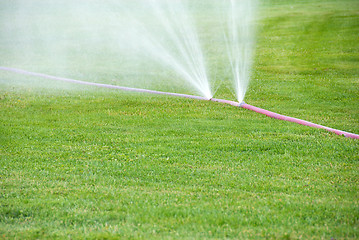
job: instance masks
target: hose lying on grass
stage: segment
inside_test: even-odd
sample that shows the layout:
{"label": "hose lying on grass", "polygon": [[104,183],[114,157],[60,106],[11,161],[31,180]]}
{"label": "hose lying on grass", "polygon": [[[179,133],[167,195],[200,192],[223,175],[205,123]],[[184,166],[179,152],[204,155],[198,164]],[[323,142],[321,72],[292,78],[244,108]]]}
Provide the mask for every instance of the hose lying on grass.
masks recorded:
{"label": "hose lying on grass", "polygon": [[6,67],[0,67],[0,70],[8,71],[26,75],[40,77],[54,80],[86,85],[106,88],[117,89],[127,91],[139,92],[155,94],[166,95],[201,100],[208,100],[232,105],[233,106],[239,107],[254,111],[258,113],[263,114],[269,117],[281,120],[292,122],[303,125],[307,126],[326,130],[334,133],[338,135],[342,135],[348,138],[359,139],[359,135],[331,128],[299,119],[282,115],[263,109],[244,103],[245,102],[240,103],[232,101],[212,98],[210,99],[203,97],[191,95],[174,93],[165,92],[150,90],[136,88],[124,87],[106,84],[96,83],[77,80],[66,78],[58,77],[40,73],[31,72],[19,69]]}

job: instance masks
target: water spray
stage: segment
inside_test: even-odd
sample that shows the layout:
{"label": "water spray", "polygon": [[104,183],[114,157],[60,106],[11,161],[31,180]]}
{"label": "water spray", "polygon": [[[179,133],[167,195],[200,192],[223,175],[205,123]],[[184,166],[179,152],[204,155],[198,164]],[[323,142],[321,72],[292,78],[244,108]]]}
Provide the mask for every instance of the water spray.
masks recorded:
{"label": "water spray", "polygon": [[72,83],[85,85],[105,88],[144,93],[173,96],[199,100],[204,100],[222,103],[231,105],[236,107],[240,107],[246,109],[262,114],[275,119],[296,123],[302,125],[326,130],[345,137],[355,139],[359,139],[359,135],[331,128],[317,124],[307,121],[283,115],[250,105],[244,102],[239,103],[234,101],[212,98],[209,99],[204,97],[192,95],[175,93],[166,92],[151,90],[136,88],[125,87],[107,84],[89,82],[60,77],[39,73],[32,72],[20,69],[15,68],[3,67],[0,66],[0,70],[31,76],[39,77],[47,79]]}

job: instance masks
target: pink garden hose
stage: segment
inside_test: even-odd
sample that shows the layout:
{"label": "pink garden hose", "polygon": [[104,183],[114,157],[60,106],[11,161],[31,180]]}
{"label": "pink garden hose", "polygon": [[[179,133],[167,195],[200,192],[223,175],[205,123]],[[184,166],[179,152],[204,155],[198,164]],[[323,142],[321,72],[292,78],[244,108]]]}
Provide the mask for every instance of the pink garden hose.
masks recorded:
{"label": "pink garden hose", "polygon": [[348,138],[359,139],[359,135],[331,128],[299,119],[282,115],[263,109],[244,103],[240,103],[232,101],[212,98],[208,99],[204,97],[197,96],[184,94],[173,93],[157,91],[135,88],[124,87],[106,84],[96,83],[77,80],[72,79],[53,76],[40,73],[31,72],[19,69],[6,67],[0,67],[0,70],[8,71],[26,75],[61,81],[92,86],[130,91],[148,93],[154,94],[169,95],[171,96],[188,98],[200,100],[208,100],[228,104],[233,106],[240,107],[260,113],[272,118],[292,122],[303,125],[307,126],[326,130],[334,133],[338,135],[342,135]]}

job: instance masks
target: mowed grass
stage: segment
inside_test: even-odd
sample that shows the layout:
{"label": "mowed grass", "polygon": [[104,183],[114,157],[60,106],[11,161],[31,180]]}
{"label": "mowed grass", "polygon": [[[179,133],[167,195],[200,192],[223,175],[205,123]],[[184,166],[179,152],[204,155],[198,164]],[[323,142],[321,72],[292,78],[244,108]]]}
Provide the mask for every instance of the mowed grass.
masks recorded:
{"label": "mowed grass", "polygon": [[[136,94],[90,88],[38,88],[20,83],[40,81],[44,87],[51,82],[2,72],[0,76],[1,84],[0,116],[1,148],[0,173],[0,238],[9,239],[239,239],[357,239],[359,234],[358,184],[359,144],[357,140],[345,138],[325,131],[276,120],[249,111],[211,102]],[[308,1],[295,2],[289,1],[274,1],[263,3],[252,82],[245,101],[256,106],[343,130],[359,133],[358,39],[359,21],[359,7],[357,1]],[[231,94],[220,88],[216,97],[231,98]],[[7,63],[6,56],[0,56],[1,63]]]}

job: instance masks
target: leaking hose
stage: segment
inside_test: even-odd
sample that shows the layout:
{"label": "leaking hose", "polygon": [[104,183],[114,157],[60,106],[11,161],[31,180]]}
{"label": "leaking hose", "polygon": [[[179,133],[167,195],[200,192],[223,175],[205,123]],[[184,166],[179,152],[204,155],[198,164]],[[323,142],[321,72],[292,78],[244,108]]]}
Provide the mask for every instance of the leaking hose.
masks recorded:
{"label": "leaking hose", "polygon": [[348,138],[359,139],[359,135],[331,128],[303,120],[279,114],[263,109],[244,103],[245,102],[240,103],[232,101],[214,98],[208,99],[204,97],[184,94],[166,92],[135,88],[125,87],[107,84],[96,83],[77,80],[66,78],[58,77],[50,75],[39,73],[32,72],[20,69],[15,68],[3,67],[0,66],[0,70],[17,73],[25,75],[39,77],[54,80],[85,85],[106,88],[123,90],[124,91],[129,91],[146,93],[164,95],[194,99],[199,100],[209,100],[214,102],[218,102],[228,104],[236,107],[240,107],[246,109],[262,114],[272,118],[295,123],[307,126],[326,130],[335,133],[335,134],[344,136]]}

